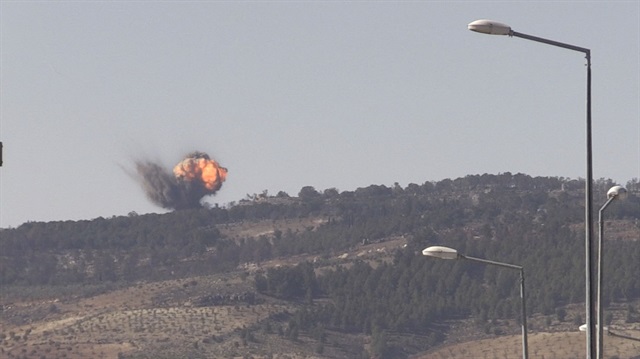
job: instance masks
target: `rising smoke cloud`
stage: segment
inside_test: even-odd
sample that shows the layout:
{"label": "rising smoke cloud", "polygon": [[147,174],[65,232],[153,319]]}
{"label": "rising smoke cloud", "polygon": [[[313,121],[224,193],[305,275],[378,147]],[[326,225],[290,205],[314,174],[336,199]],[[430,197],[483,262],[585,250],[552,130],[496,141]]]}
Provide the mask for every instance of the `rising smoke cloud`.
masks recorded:
{"label": "rising smoke cloud", "polygon": [[137,177],[147,196],[153,203],[167,209],[183,210],[202,207],[201,199],[205,196],[215,194],[221,187],[226,178],[227,169],[221,166],[204,152],[194,152],[189,154],[173,168],[173,173],[167,170],[158,164],[148,160],[135,161]]}

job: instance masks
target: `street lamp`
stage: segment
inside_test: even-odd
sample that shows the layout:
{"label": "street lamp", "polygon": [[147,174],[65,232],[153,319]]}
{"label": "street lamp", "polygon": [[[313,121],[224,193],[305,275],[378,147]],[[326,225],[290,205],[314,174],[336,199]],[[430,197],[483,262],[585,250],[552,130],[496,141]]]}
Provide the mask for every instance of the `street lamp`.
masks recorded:
{"label": "street lamp", "polygon": [[607,193],[607,202],[599,209],[598,224],[599,228],[598,251],[597,285],[597,339],[596,343],[597,351],[597,358],[603,358],[603,310],[602,295],[603,273],[603,260],[604,232],[603,213],[610,203],[617,199],[626,199],[627,191],[623,186],[612,186]]}
{"label": "street lamp", "polygon": [[422,255],[444,259],[463,259],[501,267],[506,268],[515,269],[520,271],[520,283],[521,305],[522,337],[522,342],[523,358],[527,359],[528,357],[527,323],[524,278],[524,270],[522,266],[498,262],[467,256],[459,253],[454,249],[441,246],[431,246],[422,251]]}
{"label": "street lamp", "polygon": [[593,281],[592,277],[593,269],[592,227],[593,223],[592,206],[592,141],[591,118],[591,62],[590,49],[580,47],[547,39],[520,33],[512,30],[510,26],[497,22],[483,19],[474,21],[467,25],[469,30],[485,34],[498,35],[507,35],[511,37],[518,37],[550,45],[584,53],[587,61],[586,128],[586,168],[585,191],[585,284],[586,299],[585,301],[586,311],[587,339],[587,359],[592,359],[595,355],[596,350],[593,339],[595,333],[593,318]]}
{"label": "street lamp", "polygon": [[[585,324],[583,324],[579,326],[579,331],[584,332],[588,331],[587,330],[587,325]],[[604,327],[604,330],[608,331],[606,332],[608,333],[610,332],[608,327]],[[599,323],[597,326],[599,327]]]}
{"label": "street lamp", "polygon": [[[622,334],[616,333],[612,331],[607,327],[603,327],[604,331],[606,331],[608,335],[625,339],[637,341],[640,341],[640,338],[637,338],[629,336]],[[586,324],[584,324],[579,327],[580,332],[581,331],[586,331]]]}

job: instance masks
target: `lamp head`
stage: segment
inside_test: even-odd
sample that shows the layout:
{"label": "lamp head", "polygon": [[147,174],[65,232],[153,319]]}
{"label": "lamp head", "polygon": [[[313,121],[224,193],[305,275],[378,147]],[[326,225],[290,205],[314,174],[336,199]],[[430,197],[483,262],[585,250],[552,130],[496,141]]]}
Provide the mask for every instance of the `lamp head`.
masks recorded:
{"label": "lamp head", "polygon": [[509,25],[490,20],[482,19],[471,22],[467,25],[469,30],[481,33],[495,35],[512,35],[513,32]]}
{"label": "lamp head", "polygon": [[[586,332],[587,330],[587,324],[581,324],[583,325],[579,326],[579,331]],[[608,327],[604,326],[603,329],[603,330],[608,331]],[[597,323],[595,327],[598,328],[598,327]]]}
{"label": "lamp head", "polygon": [[454,249],[442,246],[433,246],[425,249],[422,251],[422,255],[434,257],[442,259],[458,259],[460,254]]}
{"label": "lamp head", "polygon": [[613,198],[623,200],[627,197],[627,191],[624,187],[620,186],[612,186],[607,193],[607,198]]}

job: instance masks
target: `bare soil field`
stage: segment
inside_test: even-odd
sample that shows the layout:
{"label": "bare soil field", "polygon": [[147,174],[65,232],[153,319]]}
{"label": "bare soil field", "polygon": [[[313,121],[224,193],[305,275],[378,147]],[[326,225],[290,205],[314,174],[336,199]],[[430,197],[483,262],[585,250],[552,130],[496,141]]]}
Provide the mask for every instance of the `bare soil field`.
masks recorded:
{"label": "bare soil field", "polygon": [[[0,358],[117,358],[119,353],[138,351],[152,353],[161,348],[181,348],[187,345],[192,346],[192,351],[202,352],[203,357],[216,357],[215,353],[231,352],[224,344],[229,340],[232,351],[237,351],[242,341],[239,334],[243,329],[250,328],[265,319],[296,310],[291,306],[273,301],[249,305],[239,295],[237,300],[231,295],[228,305],[197,307],[184,298],[170,294],[181,292],[196,293],[200,292],[215,293],[244,293],[248,285],[240,279],[231,279],[227,276],[211,276],[194,279],[147,283],[84,299],[65,301],[55,300],[55,310],[42,320],[23,325],[13,325],[8,321],[0,321]],[[14,312],[30,309],[34,306],[51,307],[51,302],[44,301],[39,303],[31,303],[30,307],[15,305],[6,307],[3,316],[9,316]]]}
{"label": "bare soil field", "polygon": [[[447,346],[427,354],[413,356],[412,359],[462,359],[466,358],[493,359],[506,359],[522,357],[522,335],[510,335],[491,339],[478,340]],[[584,358],[586,349],[585,333],[577,331],[573,332],[550,332],[532,333],[528,334],[529,357],[544,359],[561,359]],[[640,355],[640,342],[609,335],[604,337],[604,358],[634,358]],[[627,336],[640,338],[640,329],[623,331]]]}
{"label": "bare soil field", "polygon": [[238,238],[247,238],[263,236],[269,236],[273,235],[275,231],[279,230],[281,231],[290,230],[294,232],[316,227],[327,222],[327,218],[317,217],[310,217],[306,218],[271,220],[266,220],[254,222],[241,222],[216,226],[224,236],[231,239]]}

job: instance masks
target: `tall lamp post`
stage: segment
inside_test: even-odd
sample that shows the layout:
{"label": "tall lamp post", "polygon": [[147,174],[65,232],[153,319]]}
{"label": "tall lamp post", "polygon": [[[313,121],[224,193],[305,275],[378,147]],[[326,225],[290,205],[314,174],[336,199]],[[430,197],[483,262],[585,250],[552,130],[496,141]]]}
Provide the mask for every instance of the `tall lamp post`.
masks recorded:
{"label": "tall lamp post", "polygon": [[603,358],[603,309],[602,296],[603,274],[603,263],[604,231],[603,214],[605,210],[614,200],[626,198],[627,190],[621,186],[613,186],[607,193],[608,198],[605,204],[599,209],[598,224],[599,229],[598,248],[598,257],[597,280],[597,339],[596,343],[597,351],[597,358]]}
{"label": "tall lamp post", "polygon": [[593,339],[595,332],[593,316],[594,311],[593,288],[593,256],[592,235],[593,231],[592,227],[593,223],[592,204],[592,141],[591,118],[591,66],[590,49],[580,47],[513,31],[509,25],[489,20],[477,20],[472,22],[468,26],[469,30],[485,34],[498,35],[507,35],[511,37],[517,37],[567,49],[584,53],[587,61],[587,84],[586,115],[586,168],[585,191],[585,285],[586,298],[585,303],[586,308],[587,342],[586,348],[587,359],[591,359],[595,357],[596,350]]}
{"label": "tall lamp post", "polygon": [[426,248],[422,252],[423,255],[443,259],[461,259],[512,269],[520,270],[520,283],[521,305],[522,337],[522,345],[523,359],[528,359],[527,322],[524,277],[524,270],[522,266],[498,262],[467,256],[459,253],[454,249],[441,246],[434,246]]}

